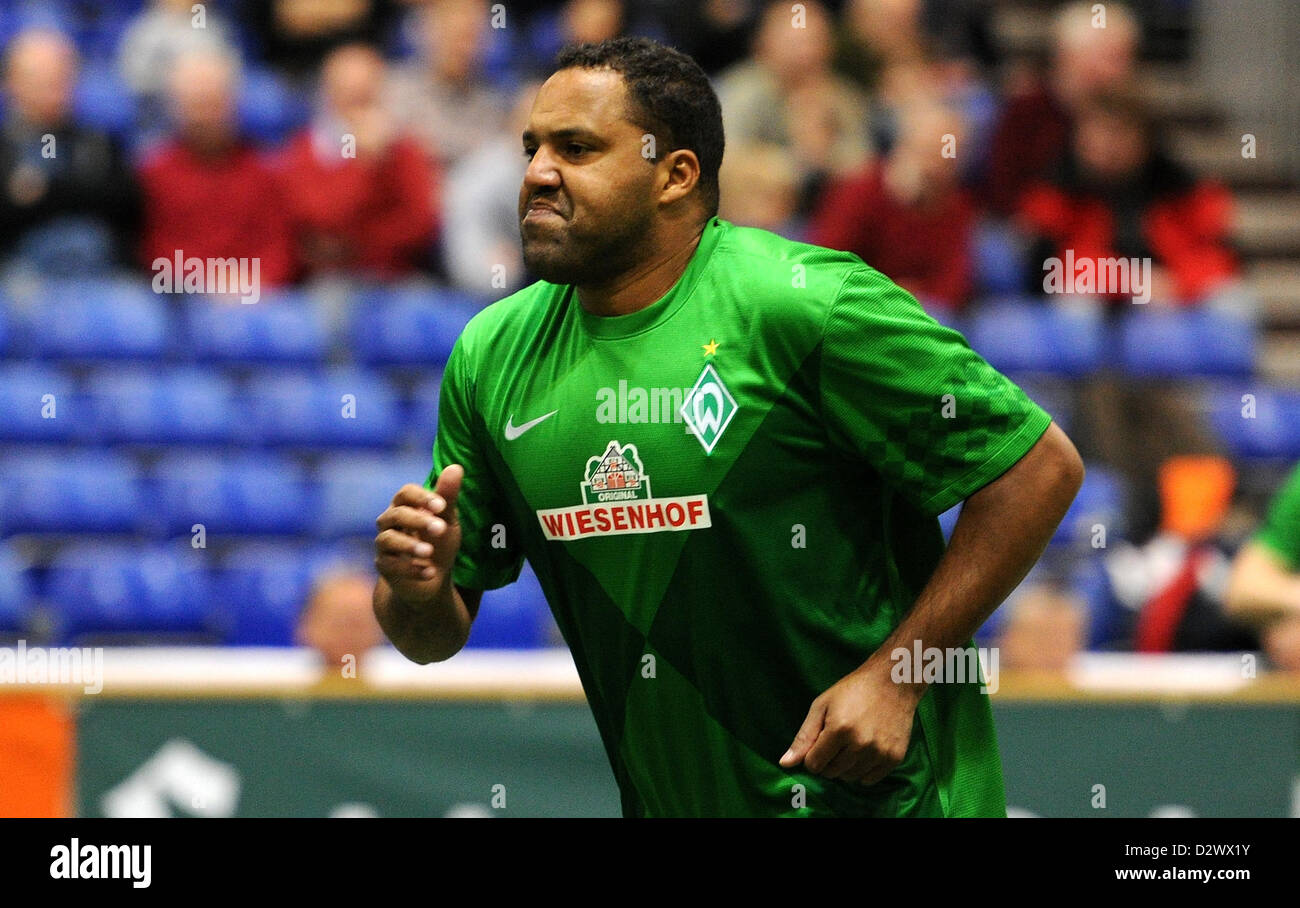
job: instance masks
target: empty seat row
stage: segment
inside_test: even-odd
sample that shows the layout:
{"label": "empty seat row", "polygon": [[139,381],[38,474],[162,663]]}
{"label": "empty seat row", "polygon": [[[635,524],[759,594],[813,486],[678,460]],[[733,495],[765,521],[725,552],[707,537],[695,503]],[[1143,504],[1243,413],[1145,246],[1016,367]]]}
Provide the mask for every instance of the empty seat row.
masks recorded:
{"label": "empty seat row", "polygon": [[964,334],[972,347],[1000,371],[1033,372],[1078,378],[1108,367],[1141,378],[1174,378],[1204,376],[1249,377],[1255,372],[1259,330],[1251,319],[1220,310],[1130,306],[1116,319],[1110,319],[1099,307],[1069,308],[1016,298],[992,302],[975,308],[969,315],[945,315],[942,322]]}
{"label": "empty seat row", "polygon": [[[150,639],[217,642],[235,645],[285,646],[294,643],[294,630],[313,583],[334,569],[369,570],[367,555],[355,546],[310,547],[278,543],[253,543],[231,550],[218,564],[201,552],[177,546],[123,544],[66,547],[43,572],[28,571],[12,548],[0,544],[0,634],[19,638],[38,624],[48,629],[53,639],[64,644],[134,642]],[[516,648],[547,646],[554,642],[549,610],[534,574],[526,565],[517,583],[485,594],[470,640],[470,646]]]}
{"label": "empty seat row", "polygon": [[144,367],[139,365],[95,368],[83,382],[74,381],[68,374],[42,363],[0,363],[0,441],[153,444],[213,444],[278,445],[308,448],[351,447],[392,447],[408,442],[430,445],[436,428],[440,373],[431,369],[406,399],[381,374],[344,366],[303,371],[261,370],[237,381],[220,372],[185,366]]}
{"label": "empty seat row", "polygon": [[306,291],[284,290],[266,294],[252,303],[196,295],[172,297],[154,293],[146,280],[92,281],[48,281],[0,305],[0,351],[15,357],[77,360],[178,358],[198,362],[263,363],[324,363],[337,348],[357,362],[372,365],[442,365],[467,321],[482,308],[482,302],[447,290],[404,287],[376,289],[354,294],[346,302],[342,327],[334,328],[330,304]]}
{"label": "empty seat row", "polygon": [[311,472],[295,459],[273,454],[218,455],[210,453],[169,452],[146,472],[131,458],[114,451],[41,449],[0,455],[0,533],[140,533],[162,538],[201,531],[210,541],[217,537],[257,535],[299,535],[328,538],[375,533],[374,520],[404,483],[423,483],[431,468],[430,456],[329,455]]}

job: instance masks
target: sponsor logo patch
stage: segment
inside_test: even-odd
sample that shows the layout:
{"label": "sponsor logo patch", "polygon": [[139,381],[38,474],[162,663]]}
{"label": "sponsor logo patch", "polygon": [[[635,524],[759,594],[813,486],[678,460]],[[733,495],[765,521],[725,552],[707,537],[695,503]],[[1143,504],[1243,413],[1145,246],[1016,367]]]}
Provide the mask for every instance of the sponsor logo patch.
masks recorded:
{"label": "sponsor logo patch", "polygon": [[657,499],[652,496],[650,482],[634,443],[622,444],[613,439],[602,454],[588,458],[580,488],[583,505],[536,511],[544,534],[549,541],[599,536],[689,530],[711,526],[706,494]]}

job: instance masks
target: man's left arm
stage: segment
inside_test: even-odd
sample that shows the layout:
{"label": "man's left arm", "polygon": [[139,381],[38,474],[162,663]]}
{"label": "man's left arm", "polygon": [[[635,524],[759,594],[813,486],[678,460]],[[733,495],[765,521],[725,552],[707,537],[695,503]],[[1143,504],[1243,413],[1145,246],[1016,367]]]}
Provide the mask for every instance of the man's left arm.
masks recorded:
{"label": "man's left arm", "polygon": [[918,640],[922,649],[962,647],[1020,581],[1039,558],[1081,486],[1084,472],[1082,461],[1067,435],[1053,423],[1015,465],[966,499],[946,552],[910,611],[881,647],[858,669],[817,697],[780,765],[790,768],[802,762],[807,769],[822,776],[872,784],[882,779],[904,759],[910,740],[915,710],[926,685],[893,681],[891,653],[898,647],[911,651]]}

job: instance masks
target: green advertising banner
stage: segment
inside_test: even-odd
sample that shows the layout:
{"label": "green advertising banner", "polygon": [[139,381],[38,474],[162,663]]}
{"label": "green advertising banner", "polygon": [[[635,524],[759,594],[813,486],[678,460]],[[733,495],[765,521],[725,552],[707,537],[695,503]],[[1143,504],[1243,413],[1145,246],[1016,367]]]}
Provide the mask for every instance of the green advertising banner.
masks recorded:
{"label": "green advertising banner", "polygon": [[[591,716],[584,703],[542,701],[444,701],[417,699],[116,699],[82,698],[78,734],[78,811],[81,816],[511,816],[618,816],[619,798]],[[1293,703],[1247,703],[1015,702],[994,698],[1011,814],[1045,816],[1214,816],[1281,817],[1293,815],[1300,761],[1300,709]]]}

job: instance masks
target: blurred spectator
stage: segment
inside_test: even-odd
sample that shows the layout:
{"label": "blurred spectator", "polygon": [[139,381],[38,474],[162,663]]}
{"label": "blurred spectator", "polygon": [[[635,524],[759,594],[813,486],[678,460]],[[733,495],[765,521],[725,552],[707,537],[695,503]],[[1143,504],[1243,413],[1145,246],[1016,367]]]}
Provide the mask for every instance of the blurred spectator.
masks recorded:
{"label": "blurred spectator", "polygon": [[1135,614],[1133,648],[1140,652],[1252,650],[1258,644],[1253,632],[1224,609],[1230,564],[1226,551],[1231,543],[1224,532],[1236,484],[1236,472],[1226,459],[1210,456],[1185,456],[1168,459],[1160,468],[1158,488],[1163,505],[1159,533],[1142,547],[1120,542],[1108,556],[1106,565],[1117,599]]}
{"label": "blurred spectator", "polygon": [[849,178],[830,185],[810,223],[807,239],[814,244],[850,251],[909,291],[928,307],[957,309],[965,305],[972,291],[971,239],[974,220],[974,206],[958,183],[955,150],[964,140],[964,129],[958,111],[933,102],[913,102],[901,111],[901,136],[891,153]]}
{"label": "blurred spectator", "polygon": [[474,295],[498,298],[521,288],[526,278],[522,257],[518,205],[518,196],[528,162],[522,153],[521,137],[540,83],[530,81],[519,90],[505,130],[462,158],[459,164],[449,172],[444,193],[444,221],[455,228],[444,231],[443,239],[444,260],[448,276],[457,287]]}
{"label": "blurred spectator", "polygon": [[960,110],[967,127],[958,159],[963,180],[972,181],[982,176],[999,104],[994,92],[982,81],[978,64],[970,55],[970,43],[959,39],[961,28],[944,28],[933,34],[925,25],[934,18],[933,4],[918,0],[851,0],[845,7],[845,26],[837,57],[839,70],[871,91],[873,104],[871,141],[877,154],[889,151],[897,139],[899,111],[907,105],[937,97]]}
{"label": "blurred spectator", "polygon": [[[554,58],[560,49],[569,44],[596,43],[625,34],[627,10],[622,0],[566,0],[558,9],[544,9],[533,15],[526,24],[523,67],[530,77],[545,78],[552,72]],[[635,34],[656,37],[653,27],[648,21],[635,29]]]}
{"label": "blurred spectator", "polygon": [[6,51],[5,78],[7,101],[4,132],[0,140],[0,175],[4,191],[0,195],[0,250],[11,263],[15,256],[44,274],[92,274],[126,258],[125,253],[138,220],[138,192],[122,152],[108,136],[77,126],[71,119],[72,92],[79,72],[76,52],[70,41],[58,32],[38,28],[17,34]]}
{"label": "blurred spectator", "polygon": [[[1199,180],[1169,156],[1144,105],[1132,94],[1105,92],[1087,99],[1079,108],[1068,153],[1049,178],[1031,185],[1021,200],[1020,211],[1024,228],[1039,241],[1038,255],[1030,254],[1029,286],[1043,287],[1042,261],[1072,252],[1075,261],[1116,257],[1152,261],[1150,298],[1157,303],[1197,303],[1234,282],[1240,266],[1228,240],[1232,214],[1232,198],[1218,182]],[[1135,294],[1129,288],[1113,287],[1101,294],[1113,302],[1127,301]]]}
{"label": "blurred spectator", "polygon": [[1241,548],[1234,562],[1225,602],[1230,613],[1261,628],[1263,649],[1277,668],[1300,672],[1300,466],[1297,466],[1271,504],[1264,522],[1256,534]]}
{"label": "blurred spectator", "polygon": [[332,51],[347,44],[361,43],[384,47],[399,20],[402,4],[396,0],[249,0],[241,0],[237,19],[249,28],[256,43],[260,45],[260,59],[303,81],[312,75]]}
{"label": "blurred spectator", "polygon": [[890,69],[916,63],[924,59],[927,40],[922,29],[922,0],[850,0],[845,5],[843,16],[844,29],[840,36],[836,50],[837,68],[871,92],[880,91]]}
{"label": "blurred spectator", "polygon": [[342,272],[361,273],[381,280],[408,275],[429,261],[438,228],[430,163],[415,139],[403,132],[382,101],[387,66],[376,50],[363,45],[349,45],[333,51],[322,66],[319,109],[312,123],[289,144],[282,157],[282,174],[288,214],[300,272],[310,276]]}
{"label": "blurred spectator", "polygon": [[1023,188],[1057,164],[1066,152],[1072,118],[1081,102],[1100,91],[1121,89],[1134,81],[1141,29],[1130,11],[1122,3],[1075,2],[1059,9],[1053,27],[1053,60],[1048,80],[1028,79],[1027,84],[1007,86],[1009,96],[993,135],[986,185],[986,203],[997,215],[1010,216],[1016,210]]}
{"label": "blurred spectator", "polygon": [[799,173],[799,214],[808,214],[825,181],[853,172],[869,161],[867,100],[860,90],[829,69],[832,49],[831,20],[824,6],[817,2],[801,4],[802,11],[793,14],[791,4],[776,2],[766,6],[756,39],[753,59],[732,67],[719,78],[717,87],[728,143],[738,148],[771,143],[788,151]]}
{"label": "blurred spectator", "polygon": [[507,99],[485,82],[482,69],[484,47],[491,14],[487,0],[441,0],[418,9],[415,14],[420,45],[420,58],[398,70],[392,79],[393,105],[398,121],[423,143],[426,154],[448,169],[462,160],[467,153],[499,136],[502,129]]}
{"label": "blurred spectator", "polygon": [[1001,667],[1028,671],[1063,672],[1068,668],[1071,661],[1084,647],[1087,639],[1087,616],[1085,604],[1073,593],[1050,584],[1038,584],[1018,595],[1010,605],[1011,609],[997,643]]}
{"label": "blurred spectator", "polygon": [[713,75],[738,62],[748,55],[757,21],[759,4],[754,0],[667,0],[657,4],[662,11],[662,20],[672,45],[693,57],[706,73]]}
{"label": "blurred spectator", "polygon": [[146,269],[158,258],[171,259],[179,249],[187,258],[259,258],[258,274],[263,287],[272,287],[288,281],[292,275],[292,250],[285,208],[278,197],[279,185],[268,162],[238,134],[235,110],[239,63],[231,53],[211,48],[180,58],[172,68],[169,88],[175,137],[150,153],[139,171],[144,197],[144,225],[141,253]]}
{"label": "blurred spectator", "polygon": [[123,35],[118,54],[118,67],[125,82],[135,94],[160,101],[167,92],[169,75],[175,61],[201,51],[226,50],[232,47],[230,30],[212,8],[212,4],[203,4],[196,10],[193,0],[155,0],[135,17]]}
{"label": "blurred spectator", "polygon": [[315,581],[307,602],[300,616],[295,635],[298,643],[316,650],[330,669],[344,665],[349,656],[358,661],[365,652],[384,643],[384,635],[374,616],[372,605],[374,579],[359,571],[339,570],[326,573]]}
{"label": "blurred spectator", "polygon": [[736,224],[766,229],[793,239],[799,239],[806,231],[797,214],[799,198],[799,172],[787,149],[769,143],[746,146],[729,145],[719,171],[720,196],[719,216]]}

